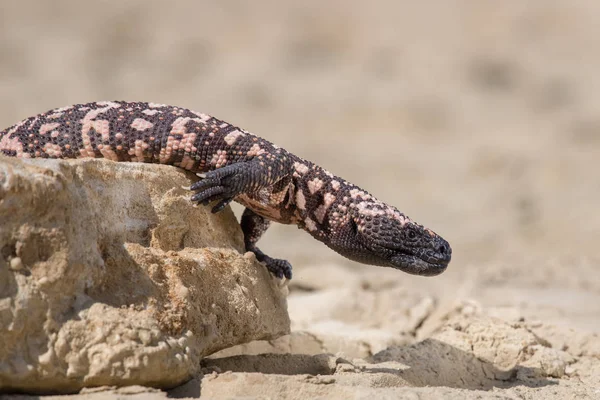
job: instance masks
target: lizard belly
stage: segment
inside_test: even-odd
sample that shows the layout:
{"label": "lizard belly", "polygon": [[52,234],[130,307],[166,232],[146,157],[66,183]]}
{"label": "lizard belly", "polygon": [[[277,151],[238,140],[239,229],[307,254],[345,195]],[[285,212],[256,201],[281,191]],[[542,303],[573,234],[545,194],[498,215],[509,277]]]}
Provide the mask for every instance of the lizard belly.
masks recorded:
{"label": "lizard belly", "polygon": [[236,196],[235,201],[254,211],[256,214],[273,221],[284,224],[295,224],[296,220],[292,211],[283,209],[284,205],[280,203],[275,204],[271,204],[271,202],[261,200],[250,196],[246,194]]}

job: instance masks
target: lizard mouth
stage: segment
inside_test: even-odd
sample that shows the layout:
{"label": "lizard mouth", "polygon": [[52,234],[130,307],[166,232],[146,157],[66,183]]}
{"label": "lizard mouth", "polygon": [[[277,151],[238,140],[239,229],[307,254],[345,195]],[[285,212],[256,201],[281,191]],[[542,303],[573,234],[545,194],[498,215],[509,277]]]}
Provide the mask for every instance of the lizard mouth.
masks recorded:
{"label": "lizard mouth", "polygon": [[449,259],[437,260],[433,260],[430,258],[426,259],[418,257],[414,255],[404,254],[396,254],[391,260],[391,267],[399,269],[410,274],[422,276],[435,276],[440,274],[445,271],[450,261]]}

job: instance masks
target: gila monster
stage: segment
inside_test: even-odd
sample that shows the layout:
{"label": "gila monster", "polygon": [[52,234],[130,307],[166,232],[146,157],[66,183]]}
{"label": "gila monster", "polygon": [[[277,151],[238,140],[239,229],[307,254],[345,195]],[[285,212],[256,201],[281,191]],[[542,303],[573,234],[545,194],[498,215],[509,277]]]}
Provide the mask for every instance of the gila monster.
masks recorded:
{"label": "gila monster", "polygon": [[341,255],[361,263],[395,268],[413,274],[431,276],[442,273],[450,262],[451,248],[447,241],[431,230],[418,224],[392,206],[379,201],[369,193],[324,169],[240,128],[205,114],[174,106],[142,102],[104,101],[59,108],[25,119],[0,133],[0,154],[25,158],[103,158],[114,161],[154,163],[173,165],[198,174],[202,179],[191,185],[191,201],[205,205],[213,202],[212,213],[221,212],[233,199],[246,207],[240,222],[246,248],[277,277],[291,279],[291,266],[288,261],[269,257],[255,245],[272,221],[296,225]]}

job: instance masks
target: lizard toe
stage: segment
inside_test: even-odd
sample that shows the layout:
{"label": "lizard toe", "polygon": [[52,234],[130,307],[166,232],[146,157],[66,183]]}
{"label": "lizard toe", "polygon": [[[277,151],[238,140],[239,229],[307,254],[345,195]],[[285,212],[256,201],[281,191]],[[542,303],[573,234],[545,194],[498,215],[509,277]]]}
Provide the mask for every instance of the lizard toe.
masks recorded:
{"label": "lizard toe", "polygon": [[219,212],[223,210],[223,209],[234,199],[230,197],[220,200],[211,210],[211,212],[214,214]]}
{"label": "lizard toe", "polygon": [[287,260],[270,258],[264,260],[267,268],[273,275],[280,279],[287,278],[285,279],[292,280],[292,266]]}
{"label": "lizard toe", "polygon": [[191,199],[192,202],[202,203],[207,202],[221,198],[226,191],[223,186],[214,186],[202,190],[192,196]]}

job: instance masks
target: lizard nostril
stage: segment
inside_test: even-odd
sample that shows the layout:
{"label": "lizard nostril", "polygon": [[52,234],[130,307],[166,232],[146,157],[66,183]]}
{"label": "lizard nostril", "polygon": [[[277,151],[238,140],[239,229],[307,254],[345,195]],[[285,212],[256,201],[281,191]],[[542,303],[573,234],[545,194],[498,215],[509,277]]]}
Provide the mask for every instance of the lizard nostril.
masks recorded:
{"label": "lizard nostril", "polygon": [[443,244],[438,247],[438,252],[443,255],[445,255],[446,254],[448,250],[446,245],[444,244]]}

